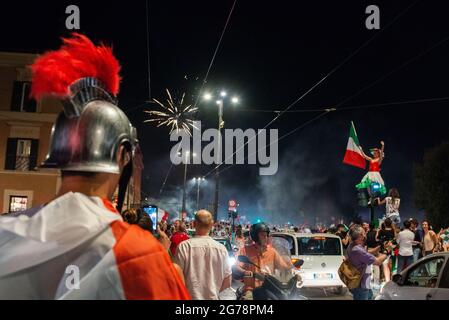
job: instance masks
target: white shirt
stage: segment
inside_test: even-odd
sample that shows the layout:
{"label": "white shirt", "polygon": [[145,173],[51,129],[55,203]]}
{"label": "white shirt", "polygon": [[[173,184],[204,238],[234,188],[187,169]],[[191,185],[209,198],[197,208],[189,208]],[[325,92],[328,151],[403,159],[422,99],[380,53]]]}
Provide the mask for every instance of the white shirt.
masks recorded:
{"label": "white shirt", "polygon": [[193,300],[219,300],[219,292],[224,280],[232,274],[231,267],[228,261],[228,253],[225,246],[214,240],[208,236],[196,236],[183,242],[178,246],[175,257],[175,262],[180,266],[183,271],[187,288]]}
{"label": "white shirt", "polygon": [[400,200],[399,198],[396,198],[394,202],[394,204],[392,198],[393,197],[387,197],[385,198],[386,202],[386,216],[388,217],[391,215],[397,215],[399,214]]}
{"label": "white shirt", "polygon": [[399,245],[399,255],[404,256],[412,256],[413,254],[412,242],[414,241],[415,235],[413,232],[408,229],[405,229],[399,233],[397,238],[397,242]]}

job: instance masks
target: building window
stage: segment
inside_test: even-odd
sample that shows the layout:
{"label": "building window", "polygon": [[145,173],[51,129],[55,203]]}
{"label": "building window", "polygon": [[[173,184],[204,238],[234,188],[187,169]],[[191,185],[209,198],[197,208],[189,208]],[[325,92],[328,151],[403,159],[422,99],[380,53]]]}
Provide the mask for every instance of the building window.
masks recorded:
{"label": "building window", "polygon": [[19,139],[17,142],[17,148],[15,166],[15,170],[22,171],[26,171],[30,169],[30,164],[31,144],[31,140],[27,140]]}
{"label": "building window", "polygon": [[28,197],[26,196],[18,196],[12,195],[11,197],[10,195],[9,208],[9,213],[24,211],[27,209],[28,199]]}
{"label": "building window", "polygon": [[11,111],[28,112],[36,112],[37,108],[36,100],[30,98],[31,82],[25,81],[15,81],[14,83],[12,96],[11,103]]}
{"label": "building window", "polygon": [[7,142],[7,147],[5,167],[6,170],[13,170],[24,171],[33,170],[36,166],[37,162],[38,146],[38,140],[34,139],[9,138]]}

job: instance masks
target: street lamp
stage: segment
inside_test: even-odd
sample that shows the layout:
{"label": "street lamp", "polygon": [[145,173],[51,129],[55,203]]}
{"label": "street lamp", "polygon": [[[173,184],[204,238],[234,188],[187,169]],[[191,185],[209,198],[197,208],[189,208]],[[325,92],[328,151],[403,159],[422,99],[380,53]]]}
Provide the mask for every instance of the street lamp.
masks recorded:
{"label": "street lamp", "polygon": [[[185,153],[184,166],[184,175],[183,188],[182,207],[180,215],[180,219],[183,220],[184,220],[182,215],[186,210],[186,185],[187,171],[187,167],[188,161],[190,158],[190,151],[186,151]],[[192,156],[195,157],[196,157],[196,153],[193,153]],[[180,151],[178,154],[178,155],[182,155]]]}
{"label": "street lamp", "polygon": [[[218,106],[218,141],[217,160],[216,162],[218,166],[221,162],[219,161],[221,153],[221,129],[224,128],[223,111],[225,102],[228,95],[227,91],[222,90],[219,95],[222,99],[215,101]],[[219,188],[219,171],[217,168],[215,171],[215,190],[213,216],[214,214],[214,221],[217,221],[218,215]],[[209,93],[204,95],[204,99],[207,101],[211,100],[214,97]],[[237,104],[240,100],[234,96],[231,100],[232,104]]]}

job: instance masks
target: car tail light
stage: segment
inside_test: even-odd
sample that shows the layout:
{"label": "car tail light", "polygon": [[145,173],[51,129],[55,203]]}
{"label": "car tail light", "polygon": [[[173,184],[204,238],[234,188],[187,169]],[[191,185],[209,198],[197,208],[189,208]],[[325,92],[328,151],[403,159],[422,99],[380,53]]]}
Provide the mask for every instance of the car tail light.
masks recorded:
{"label": "car tail light", "polygon": [[[291,263],[294,265],[298,260],[299,262],[299,259],[293,258],[291,258]],[[295,267],[296,269],[300,269],[302,267]]]}

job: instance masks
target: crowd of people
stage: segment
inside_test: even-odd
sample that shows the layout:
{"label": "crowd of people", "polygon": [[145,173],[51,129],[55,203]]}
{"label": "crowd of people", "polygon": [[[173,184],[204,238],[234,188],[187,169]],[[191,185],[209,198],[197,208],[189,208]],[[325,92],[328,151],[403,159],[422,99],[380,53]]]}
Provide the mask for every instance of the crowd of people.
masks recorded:
{"label": "crowd of people", "polygon": [[[301,225],[297,226],[289,224],[283,226],[275,225],[267,225],[267,233],[279,231],[297,233],[331,233],[339,236],[342,242],[344,254],[359,268],[363,265],[369,266],[369,272],[363,275],[360,288],[352,292],[354,299],[368,299],[372,297],[372,288],[378,288],[392,279],[393,275],[400,272],[423,257],[436,252],[449,251],[449,228],[441,229],[437,234],[426,219],[420,223],[416,218],[407,219],[398,225],[389,217],[382,220],[378,228],[374,222],[369,223],[356,219],[347,225],[343,223],[326,227],[322,224],[314,226]],[[206,230],[200,230],[201,235],[198,235],[198,223],[196,219],[186,223],[176,219],[169,225],[166,221],[160,222],[160,228],[170,239],[170,252],[175,262],[179,264],[184,271],[183,277],[191,282],[187,287],[192,288],[196,278],[202,278],[193,270],[213,270],[211,278],[207,283],[219,280],[212,288],[228,288],[222,282],[229,275],[228,271],[220,270],[214,272],[217,268],[212,265],[204,269],[205,256],[210,257],[204,251],[204,246],[216,251],[212,256],[220,256],[216,252],[221,252],[221,261],[217,265],[223,267],[226,263],[224,246],[221,250],[211,248],[220,247],[217,241],[211,241],[212,238],[227,238],[239,252],[245,255],[249,247],[255,243],[250,234],[252,225],[247,224],[234,226],[228,221],[211,222],[209,219]],[[200,297],[217,298],[220,290],[215,290],[215,295],[210,292],[199,294],[192,293],[192,297]],[[137,220],[133,223],[144,225]],[[210,258],[217,263],[217,258]],[[182,248],[179,254],[177,249]],[[127,219],[128,213],[123,218]]]}
{"label": "crowd of people", "polygon": [[[392,275],[401,272],[406,268],[423,257],[438,252],[448,251],[446,235],[448,229],[442,229],[437,233],[435,233],[427,220],[421,221],[421,227],[418,219],[412,218],[404,221],[401,227],[395,225],[388,217],[377,229],[374,224],[369,224],[364,223],[362,227],[364,234],[363,233],[365,251],[375,257],[384,256],[382,264],[377,265],[369,262],[371,276],[370,279],[371,283],[365,287],[379,287],[392,279]],[[351,232],[346,236],[351,243]],[[347,252],[351,250],[348,245]]]}

